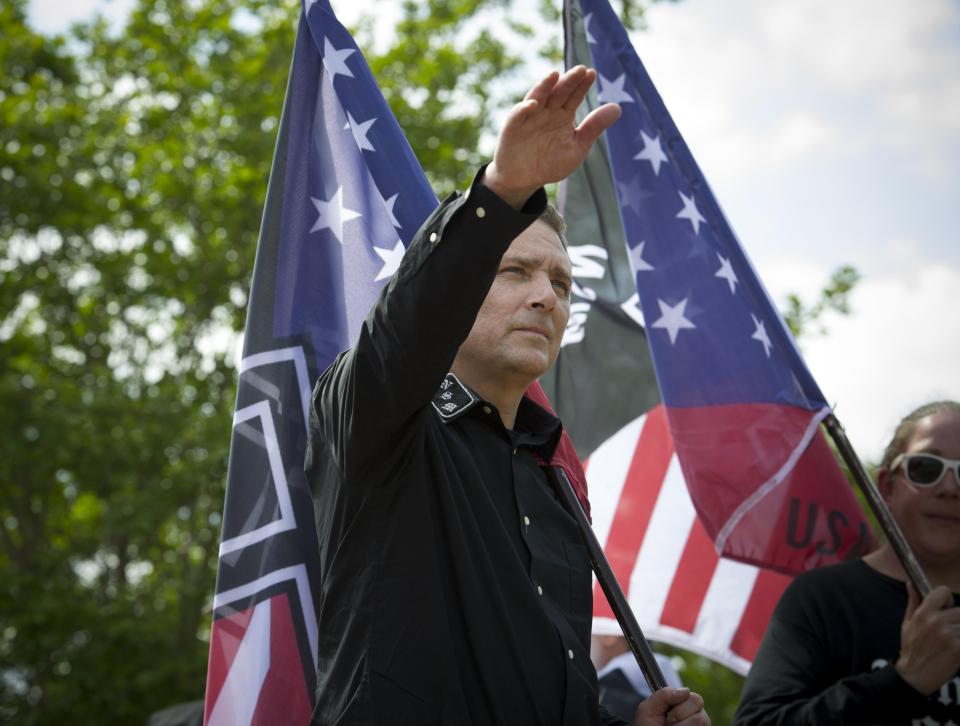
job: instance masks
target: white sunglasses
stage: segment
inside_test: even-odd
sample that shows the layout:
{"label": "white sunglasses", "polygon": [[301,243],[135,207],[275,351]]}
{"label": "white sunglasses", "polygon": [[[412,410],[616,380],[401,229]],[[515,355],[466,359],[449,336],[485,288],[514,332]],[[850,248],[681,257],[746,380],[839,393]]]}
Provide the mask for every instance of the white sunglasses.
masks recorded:
{"label": "white sunglasses", "polygon": [[905,477],[911,483],[919,487],[935,487],[943,477],[946,471],[952,470],[956,480],[960,486],[960,459],[949,459],[933,454],[919,453],[917,454],[900,454],[892,462],[889,470],[892,474],[902,464]]}

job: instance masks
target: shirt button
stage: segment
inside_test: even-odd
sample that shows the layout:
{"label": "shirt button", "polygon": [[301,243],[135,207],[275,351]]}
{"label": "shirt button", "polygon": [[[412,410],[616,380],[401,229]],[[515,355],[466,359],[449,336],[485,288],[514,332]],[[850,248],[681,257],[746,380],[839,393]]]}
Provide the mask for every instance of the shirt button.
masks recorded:
{"label": "shirt button", "polygon": [[543,590],[541,586],[539,586],[537,587],[538,595],[541,596],[543,595]]}
{"label": "shirt button", "polygon": [[569,659],[574,659],[574,653],[571,648],[567,652]]}
{"label": "shirt button", "polygon": [[529,517],[528,516],[524,516],[523,519],[525,525],[529,527],[531,522]]}
{"label": "shirt button", "polygon": [[490,406],[484,405],[482,409],[484,413],[488,414],[492,413],[492,410]]}
{"label": "shirt button", "polygon": [[518,448],[514,448],[512,451],[512,454],[515,455],[517,454],[518,450]]}
{"label": "shirt button", "polygon": [[436,232],[432,232],[429,236],[429,241],[434,243],[437,239],[437,234]]}
{"label": "shirt button", "polygon": [[484,218],[486,214],[485,209],[481,206],[480,206],[476,208],[475,213],[478,218]]}

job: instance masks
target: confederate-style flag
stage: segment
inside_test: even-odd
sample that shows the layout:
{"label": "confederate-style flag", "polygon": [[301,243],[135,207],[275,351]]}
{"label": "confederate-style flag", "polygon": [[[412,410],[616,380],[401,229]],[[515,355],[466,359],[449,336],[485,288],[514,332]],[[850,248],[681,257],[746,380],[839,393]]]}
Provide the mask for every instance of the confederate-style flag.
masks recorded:
{"label": "confederate-style flag", "polygon": [[[309,722],[317,671],[318,546],[312,502],[303,470],[312,382],[337,354],[351,345],[380,290],[397,268],[408,243],[438,202],[352,37],[334,16],[328,0],[304,1],[261,228],[247,320],[230,459],[207,680],[205,718],[207,725],[302,724]],[[582,467],[572,453],[551,463],[565,467],[583,503],[587,503]],[[565,439],[557,454],[574,451]]]}
{"label": "confederate-style flag", "polygon": [[349,347],[383,284],[395,270],[409,240],[438,202],[355,44],[326,1],[306,2],[301,17],[261,229],[247,320],[228,477],[207,682],[205,720],[208,725],[305,724],[310,720],[317,665],[318,548],[312,502],[303,471],[306,429],[313,380],[339,352]]}

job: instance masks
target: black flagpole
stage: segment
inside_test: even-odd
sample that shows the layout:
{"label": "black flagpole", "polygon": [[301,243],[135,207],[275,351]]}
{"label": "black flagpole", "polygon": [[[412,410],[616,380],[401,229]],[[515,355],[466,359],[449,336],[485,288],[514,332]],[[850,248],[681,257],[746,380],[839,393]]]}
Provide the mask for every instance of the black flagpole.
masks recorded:
{"label": "black flagpole", "polygon": [[930,583],[909,546],[902,532],[856,454],[846,435],[843,427],[832,412],[823,420],[828,432],[835,443],[840,454],[861,490],[878,521],[892,548],[921,597],[926,596],[932,589]]}
{"label": "black flagpole", "polygon": [[576,520],[592,566],[603,591],[649,686],[654,691],[664,688],[667,684],[655,656],[638,623],[594,533],[580,502],[573,489],[565,473],[561,468],[550,466],[547,470],[549,478],[560,496],[561,501],[565,508]]}

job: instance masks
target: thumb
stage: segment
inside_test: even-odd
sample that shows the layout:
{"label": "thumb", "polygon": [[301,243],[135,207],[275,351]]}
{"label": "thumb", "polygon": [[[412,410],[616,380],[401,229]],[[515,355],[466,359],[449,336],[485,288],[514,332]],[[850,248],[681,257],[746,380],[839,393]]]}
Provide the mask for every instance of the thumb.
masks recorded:
{"label": "thumb", "polygon": [[575,130],[584,145],[589,146],[610,126],[621,116],[621,107],[611,102],[592,110]]}
{"label": "thumb", "polygon": [[675,688],[665,687],[654,692],[638,706],[634,722],[635,726],[648,726],[652,724],[664,724],[667,719],[667,715],[670,710],[690,698],[690,690],[686,688]]}
{"label": "thumb", "polygon": [[685,687],[680,688],[664,687],[656,692],[654,695],[659,697],[659,699],[664,706],[664,713],[674,706],[684,702],[690,697],[690,689]]}

